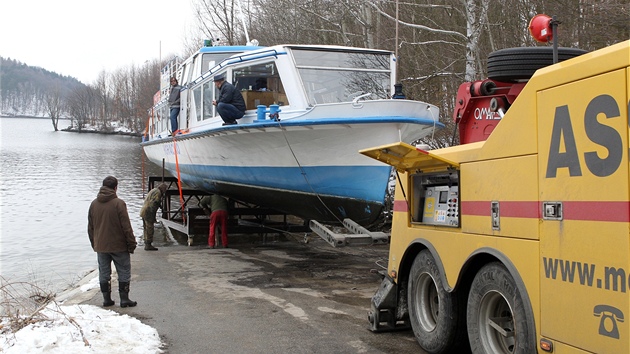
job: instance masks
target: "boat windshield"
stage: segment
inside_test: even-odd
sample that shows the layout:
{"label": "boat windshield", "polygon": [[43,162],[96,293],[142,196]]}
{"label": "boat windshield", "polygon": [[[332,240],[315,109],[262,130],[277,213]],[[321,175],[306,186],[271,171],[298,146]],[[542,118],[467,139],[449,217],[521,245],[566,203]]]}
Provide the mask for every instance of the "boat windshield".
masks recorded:
{"label": "boat windshield", "polygon": [[242,53],[242,51],[236,51],[234,52],[226,52],[208,53],[204,53],[202,57],[202,63],[201,72],[202,74],[213,68],[216,65],[220,63],[225,59],[235,54]]}
{"label": "boat windshield", "polygon": [[361,95],[370,94],[368,98],[389,98],[391,81],[390,57],[389,53],[339,51],[326,51],[313,49],[293,48],[293,56],[306,92],[308,100],[311,105],[326,103],[348,102]]}

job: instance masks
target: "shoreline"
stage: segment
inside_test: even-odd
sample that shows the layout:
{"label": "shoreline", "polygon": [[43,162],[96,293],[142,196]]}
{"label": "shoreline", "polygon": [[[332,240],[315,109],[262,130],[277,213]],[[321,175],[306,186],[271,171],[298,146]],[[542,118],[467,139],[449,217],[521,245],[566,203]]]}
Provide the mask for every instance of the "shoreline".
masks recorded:
{"label": "shoreline", "polygon": [[59,129],[59,131],[77,133],[89,133],[96,134],[115,135],[119,135],[137,137],[141,137],[144,135],[141,133],[132,132],[116,131],[108,131],[88,130],[84,129],[80,130],[72,128],[65,128],[63,129]]}
{"label": "shoreline", "polygon": [[99,276],[98,269],[94,269],[90,271],[77,282],[60,291],[60,293],[54,295],[54,301],[64,305],[82,304],[92,298],[96,293],[96,291],[89,291],[95,289],[99,290],[98,277]]}
{"label": "shoreline", "polygon": [[[59,129],[59,131],[67,132],[80,133],[105,134],[106,135],[119,135],[137,137],[141,137],[145,134],[142,132],[123,131],[117,130],[106,131],[102,130],[95,130],[92,128],[81,129],[81,130],[70,127]],[[0,119],[5,118],[30,119],[47,120],[51,119],[48,117],[35,116],[23,115],[6,115],[2,114],[4,115],[0,115]],[[58,120],[70,121],[73,119],[63,117]]]}

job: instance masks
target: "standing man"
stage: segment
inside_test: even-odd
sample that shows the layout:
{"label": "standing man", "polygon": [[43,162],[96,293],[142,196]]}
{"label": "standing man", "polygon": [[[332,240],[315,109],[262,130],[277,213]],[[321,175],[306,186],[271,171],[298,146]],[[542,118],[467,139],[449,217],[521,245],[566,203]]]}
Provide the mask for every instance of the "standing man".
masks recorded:
{"label": "standing man", "polygon": [[170,108],[170,118],[172,133],[174,136],[178,128],[178,117],[180,110],[180,92],[182,87],[179,85],[177,80],[174,76],[170,78],[171,89],[168,101]]}
{"label": "standing man", "polygon": [[208,243],[208,247],[215,248],[215,237],[216,239],[215,230],[218,223],[221,228],[221,242],[224,248],[228,248],[227,228],[228,214],[228,204],[227,199],[216,194],[212,194],[204,197],[200,200],[199,204],[208,215],[210,215],[210,226]]}
{"label": "standing man", "polygon": [[232,125],[237,124],[236,119],[240,119],[245,115],[246,107],[243,97],[236,87],[230,83],[225,81],[223,74],[219,74],[214,77],[215,86],[219,91],[219,96],[217,100],[213,101],[213,105],[217,106],[217,111],[223,120],[224,121],[223,125]]}
{"label": "standing man", "polygon": [[157,187],[152,189],[148,194],[142,207],[140,212],[143,222],[143,230],[144,250],[149,251],[157,251],[158,249],[152,245],[154,233],[154,224],[157,222],[156,217],[157,210],[162,207],[162,199],[168,187],[163,183]]}
{"label": "standing man", "polygon": [[113,261],[118,275],[120,302],[121,307],[132,307],[137,305],[136,301],[130,300],[128,296],[131,273],[130,255],[134,252],[137,244],[127,211],[126,203],[116,196],[118,181],[114,176],[108,176],[104,180],[95,200],[90,205],[88,215],[88,235],[93,249],[97,254],[100,287],[104,299],[103,306],[107,307],[116,304],[111,298],[111,262]]}

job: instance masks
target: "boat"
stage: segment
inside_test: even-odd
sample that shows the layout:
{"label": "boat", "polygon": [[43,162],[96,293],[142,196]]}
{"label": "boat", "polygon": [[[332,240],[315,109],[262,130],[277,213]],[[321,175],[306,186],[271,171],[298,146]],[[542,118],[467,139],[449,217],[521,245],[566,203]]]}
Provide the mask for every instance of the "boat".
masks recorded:
{"label": "boat", "polygon": [[[348,218],[361,225],[372,225],[382,213],[392,169],[358,153],[359,150],[396,141],[411,143],[442,127],[437,107],[423,102],[405,99],[400,85],[396,83],[396,58],[394,53],[385,50],[323,45],[277,45],[268,47],[248,46],[206,46],[182,63],[167,65],[163,71],[162,90],[158,92],[142,145],[148,160],[164,168],[188,186],[209,193],[216,193],[235,200],[277,210],[308,220],[337,224]],[[215,75],[222,75],[242,92],[247,108],[245,116],[235,125],[224,126],[212,103],[218,93],[212,82]],[[182,86],[178,132],[169,131],[167,99],[169,76],[175,74]]]}

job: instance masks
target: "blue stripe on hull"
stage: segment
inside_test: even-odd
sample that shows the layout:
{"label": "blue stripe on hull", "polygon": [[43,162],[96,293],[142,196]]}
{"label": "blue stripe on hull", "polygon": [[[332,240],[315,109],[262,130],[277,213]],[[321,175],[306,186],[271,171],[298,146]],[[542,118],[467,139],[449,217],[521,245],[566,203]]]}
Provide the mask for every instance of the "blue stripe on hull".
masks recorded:
{"label": "blue stripe on hull", "polygon": [[[211,190],[215,189],[211,185],[214,181],[250,185],[265,188],[293,191],[301,193],[329,195],[383,203],[391,169],[389,166],[329,166],[307,167],[235,167],[191,165],[180,165],[180,173],[184,181],[191,186],[202,189]],[[165,168],[177,176],[174,164],[167,164]]]}

